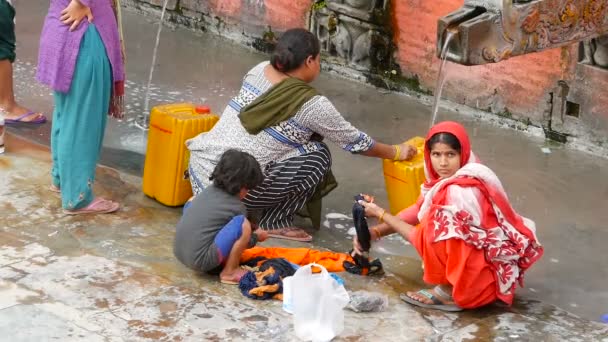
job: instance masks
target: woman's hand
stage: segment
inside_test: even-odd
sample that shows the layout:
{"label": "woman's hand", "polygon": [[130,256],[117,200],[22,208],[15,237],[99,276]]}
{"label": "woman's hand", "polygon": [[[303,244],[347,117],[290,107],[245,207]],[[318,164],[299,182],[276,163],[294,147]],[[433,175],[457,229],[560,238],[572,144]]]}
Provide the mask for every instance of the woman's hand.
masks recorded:
{"label": "woman's hand", "polygon": [[413,146],[406,143],[403,143],[398,146],[401,148],[400,153],[400,157],[399,155],[398,160],[409,160],[413,158],[417,153],[417,149]]}
{"label": "woman's hand", "polygon": [[[353,250],[356,254],[361,255],[363,254],[361,246],[357,237],[358,236],[354,236],[353,239]],[[381,236],[377,236],[377,229],[372,228],[369,229],[371,240],[371,241],[375,241],[379,239],[380,237]]]}
{"label": "woman's hand", "polygon": [[354,253],[358,255],[362,255],[362,249],[358,240],[357,235],[353,236],[353,249]]}
{"label": "woman's hand", "polygon": [[385,211],[385,210],[374,203],[370,203],[365,201],[359,201],[359,205],[360,203],[365,209],[365,216],[368,217],[374,217],[379,218]]}
{"label": "woman's hand", "polygon": [[61,16],[60,20],[66,25],[70,25],[70,31],[74,31],[79,25],[86,16],[88,22],[93,22],[93,16],[90,7],[85,6],[78,0],[72,0],[68,6],[61,12]]}

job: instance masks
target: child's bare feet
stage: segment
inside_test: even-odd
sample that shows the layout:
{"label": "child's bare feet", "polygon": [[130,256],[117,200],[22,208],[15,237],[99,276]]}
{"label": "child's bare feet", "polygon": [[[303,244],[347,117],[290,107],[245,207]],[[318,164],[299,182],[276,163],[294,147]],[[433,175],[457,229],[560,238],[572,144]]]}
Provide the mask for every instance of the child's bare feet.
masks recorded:
{"label": "child's bare feet", "polygon": [[232,285],[237,285],[242,277],[245,275],[247,271],[243,269],[239,268],[236,268],[238,269],[229,272],[224,269],[220,274],[220,279],[221,283]]}

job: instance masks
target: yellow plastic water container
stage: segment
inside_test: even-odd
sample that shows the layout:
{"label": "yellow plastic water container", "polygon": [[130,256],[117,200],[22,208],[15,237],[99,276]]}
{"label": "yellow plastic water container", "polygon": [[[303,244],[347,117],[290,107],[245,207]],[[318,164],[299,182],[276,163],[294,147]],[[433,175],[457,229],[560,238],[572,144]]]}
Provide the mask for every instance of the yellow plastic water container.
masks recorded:
{"label": "yellow plastic water container", "polygon": [[189,179],[186,176],[190,154],[185,145],[185,141],[211,129],[220,118],[216,115],[212,114],[208,106],[198,106],[188,103],[180,103],[154,107],[151,111],[143,179],[143,192],[147,195],[168,206],[177,206],[182,205],[193,195]]}
{"label": "yellow plastic water container", "polygon": [[417,148],[418,152],[416,156],[410,161],[403,161],[383,160],[383,170],[390,207],[391,214],[395,214],[411,205],[415,203],[420,194],[420,187],[425,180],[424,169],[424,138],[420,137],[415,137],[407,141],[407,143]]}

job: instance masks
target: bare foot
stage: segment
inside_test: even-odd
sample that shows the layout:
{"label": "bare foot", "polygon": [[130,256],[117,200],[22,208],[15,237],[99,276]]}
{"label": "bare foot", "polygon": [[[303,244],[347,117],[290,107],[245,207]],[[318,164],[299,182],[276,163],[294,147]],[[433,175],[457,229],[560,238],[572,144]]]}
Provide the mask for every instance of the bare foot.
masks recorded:
{"label": "bare foot", "polygon": [[[30,110],[15,103],[15,104],[3,107],[5,112],[5,119],[15,120],[24,115],[32,111]],[[38,121],[43,120],[41,119],[46,117],[41,113],[35,113],[35,115],[30,115],[21,119],[20,118],[20,122],[25,122],[23,123]]]}
{"label": "bare foot", "polygon": [[268,237],[271,238],[283,239],[304,242],[311,242],[313,238],[307,233],[303,229],[295,227],[288,227],[274,230],[268,230]]}
{"label": "bare foot", "polygon": [[[444,295],[451,293],[452,290],[450,286],[449,292],[446,288],[442,287],[440,289],[444,291],[438,291],[436,288],[443,285],[439,285],[432,289],[423,290],[429,293],[434,297],[442,303],[440,304],[448,305],[455,304],[451,296],[447,297]],[[407,296],[413,299],[422,303],[431,305],[436,303],[430,298],[417,291],[416,292],[408,291]]]}
{"label": "bare foot", "polygon": [[454,303],[451,293],[452,293],[452,287],[448,285],[439,285],[432,289],[424,289],[414,292],[408,292],[399,296],[404,301],[412,305],[429,309],[433,309],[450,312],[456,312],[464,310]]}
{"label": "bare foot", "polygon": [[64,210],[64,213],[68,215],[93,214],[99,214],[112,213],[118,210],[120,207],[119,203],[108,200],[98,197],[97,197],[87,206],[83,208],[74,210]]}
{"label": "bare foot", "polygon": [[229,284],[233,285],[238,284],[240,280],[247,272],[246,270],[239,268],[233,271],[229,272],[225,271],[227,270],[223,270],[220,274],[220,281],[225,284]]}

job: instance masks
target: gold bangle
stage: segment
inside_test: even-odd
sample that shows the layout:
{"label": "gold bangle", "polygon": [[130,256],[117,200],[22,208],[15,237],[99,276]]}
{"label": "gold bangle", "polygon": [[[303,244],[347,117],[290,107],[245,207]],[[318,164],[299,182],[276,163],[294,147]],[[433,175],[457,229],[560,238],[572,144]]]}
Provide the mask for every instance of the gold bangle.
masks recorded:
{"label": "gold bangle", "polygon": [[401,147],[398,145],[393,145],[395,148],[396,152],[394,157],[393,160],[397,161],[397,159],[398,161],[401,155]]}
{"label": "gold bangle", "polygon": [[375,232],[377,236],[376,240],[379,240],[382,236],[380,232],[377,227],[372,227],[373,231]]}
{"label": "gold bangle", "polygon": [[383,211],[381,215],[379,217],[379,222],[382,223],[383,223],[383,218],[386,212],[387,211],[383,209]]}

